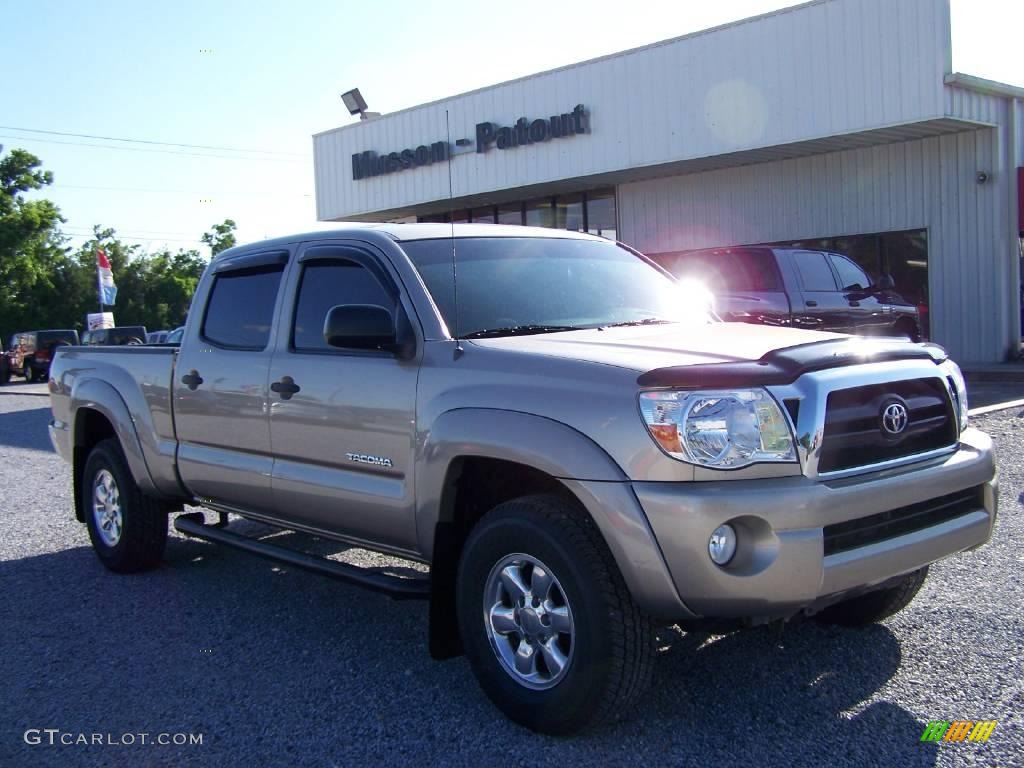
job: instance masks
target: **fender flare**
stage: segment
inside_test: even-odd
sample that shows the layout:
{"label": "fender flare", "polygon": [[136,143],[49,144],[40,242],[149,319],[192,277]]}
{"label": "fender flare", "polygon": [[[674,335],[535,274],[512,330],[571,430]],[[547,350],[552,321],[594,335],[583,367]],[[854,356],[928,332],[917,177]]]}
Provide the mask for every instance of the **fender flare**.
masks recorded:
{"label": "fender flare", "polygon": [[[561,422],[524,412],[484,408],[464,408],[445,412],[432,423],[417,453],[417,498],[416,521],[418,549],[433,569],[452,570],[455,562],[433,563],[436,557],[457,559],[458,552],[444,534],[452,526],[442,513],[452,488],[446,487],[453,462],[462,457],[492,458],[518,463],[543,472],[561,481],[597,526],[635,600],[653,614],[678,617],[692,615],[681,602],[653,530],[624,470],[599,446],[586,435]],[[434,541],[440,529],[441,539]]]}
{"label": "fender flare", "polygon": [[122,448],[134,480],[142,491],[149,494],[158,494],[145,459],[141,442],[126,403],[116,389],[108,383],[97,379],[89,379],[76,383],[70,397],[70,409],[73,414],[72,429],[73,446],[77,448],[83,445],[82,424],[84,423],[79,417],[84,409],[94,410],[104,415],[111,424]]}
{"label": "fender flare", "polygon": [[442,505],[449,468],[457,458],[466,456],[504,460],[524,465],[561,479],[625,482],[628,478],[619,466],[587,436],[560,422],[524,412],[484,408],[459,408],[441,414],[431,425],[418,451],[416,484],[417,494],[416,526],[419,549],[429,560],[432,553],[435,524],[442,521]]}

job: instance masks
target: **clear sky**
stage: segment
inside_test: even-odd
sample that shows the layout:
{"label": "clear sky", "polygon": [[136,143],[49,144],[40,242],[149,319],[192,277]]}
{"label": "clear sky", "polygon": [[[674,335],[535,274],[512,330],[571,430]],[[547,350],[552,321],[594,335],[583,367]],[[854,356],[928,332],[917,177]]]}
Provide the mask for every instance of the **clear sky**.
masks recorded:
{"label": "clear sky", "polygon": [[[0,82],[0,145],[25,148],[41,157],[57,181],[44,193],[61,207],[68,232],[88,236],[94,224],[110,226],[147,248],[201,247],[197,239],[214,223],[234,218],[241,243],[316,227],[313,193],[311,135],[352,121],[338,95],[358,85],[373,111],[388,112],[514,78],[796,4],[774,0],[647,0],[629,3],[586,0],[529,3],[353,2],[349,0],[293,0],[289,2],[180,0],[170,3],[106,0],[84,3],[50,0],[1,0],[4,72]],[[952,0],[953,70],[1024,86],[1023,3],[1018,0]],[[18,128],[218,147],[223,149],[194,149],[25,132]]]}

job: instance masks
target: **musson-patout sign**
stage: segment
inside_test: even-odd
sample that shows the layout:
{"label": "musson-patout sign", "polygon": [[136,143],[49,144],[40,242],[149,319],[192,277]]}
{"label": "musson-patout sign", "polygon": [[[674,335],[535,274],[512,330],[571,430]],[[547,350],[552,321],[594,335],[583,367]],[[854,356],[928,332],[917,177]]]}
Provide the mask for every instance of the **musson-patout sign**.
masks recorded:
{"label": "musson-patout sign", "polygon": [[[475,127],[475,144],[477,153],[484,153],[493,147],[503,150],[589,132],[589,115],[583,104],[577,104],[571,112],[531,121],[521,116],[512,126],[501,126],[489,121],[477,123]],[[449,141],[437,141],[430,144],[380,154],[371,150],[352,155],[352,175],[354,181],[446,161],[454,154]],[[457,139],[455,146],[468,146],[473,143],[468,139]]]}

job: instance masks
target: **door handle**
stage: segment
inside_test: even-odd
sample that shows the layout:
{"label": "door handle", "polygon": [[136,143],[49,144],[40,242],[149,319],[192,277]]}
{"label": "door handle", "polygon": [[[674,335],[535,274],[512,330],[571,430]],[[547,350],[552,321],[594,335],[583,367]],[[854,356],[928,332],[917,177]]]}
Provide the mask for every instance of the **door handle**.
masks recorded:
{"label": "door handle", "polygon": [[810,307],[814,307],[818,306],[818,305],[817,301],[813,300],[806,300],[805,304]]}
{"label": "door handle", "polygon": [[204,381],[199,374],[197,370],[193,369],[187,374],[181,377],[181,382],[184,384],[191,390],[196,390]]}
{"label": "door handle", "polygon": [[860,302],[856,300],[853,300],[849,301],[849,306],[854,307],[858,307],[860,306]]}
{"label": "door handle", "polygon": [[272,391],[280,395],[282,400],[288,400],[301,389],[290,376],[283,376],[279,382],[275,382],[270,385]]}

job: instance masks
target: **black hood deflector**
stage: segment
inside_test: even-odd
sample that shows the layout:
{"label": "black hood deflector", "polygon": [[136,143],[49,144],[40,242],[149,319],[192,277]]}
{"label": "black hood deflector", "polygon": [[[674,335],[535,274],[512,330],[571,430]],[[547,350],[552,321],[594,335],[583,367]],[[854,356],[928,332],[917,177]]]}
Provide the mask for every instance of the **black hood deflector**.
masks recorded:
{"label": "black hood deflector", "polygon": [[930,360],[938,364],[947,358],[945,350],[936,344],[922,344],[899,340],[854,338],[819,341],[772,351],[757,360],[659,368],[644,373],[638,379],[638,384],[643,387],[725,388],[790,384],[805,373],[856,364],[906,360]]}

